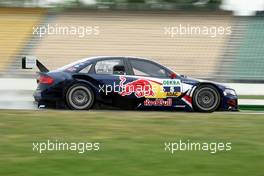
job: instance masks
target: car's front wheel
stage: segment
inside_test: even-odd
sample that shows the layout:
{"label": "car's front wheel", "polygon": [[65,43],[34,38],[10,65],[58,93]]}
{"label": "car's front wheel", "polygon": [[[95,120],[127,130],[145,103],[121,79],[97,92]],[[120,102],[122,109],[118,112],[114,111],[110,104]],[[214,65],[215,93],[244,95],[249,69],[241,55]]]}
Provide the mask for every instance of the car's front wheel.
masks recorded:
{"label": "car's front wheel", "polygon": [[193,97],[193,102],[194,110],[201,112],[212,112],[216,110],[219,106],[220,104],[220,95],[218,91],[214,86],[210,85],[202,85],[195,90]]}
{"label": "car's front wheel", "polygon": [[93,106],[94,102],[94,94],[93,92],[87,85],[79,83],[74,85],[69,88],[66,94],[66,100],[67,104],[71,109],[78,110],[85,110],[89,109]]}

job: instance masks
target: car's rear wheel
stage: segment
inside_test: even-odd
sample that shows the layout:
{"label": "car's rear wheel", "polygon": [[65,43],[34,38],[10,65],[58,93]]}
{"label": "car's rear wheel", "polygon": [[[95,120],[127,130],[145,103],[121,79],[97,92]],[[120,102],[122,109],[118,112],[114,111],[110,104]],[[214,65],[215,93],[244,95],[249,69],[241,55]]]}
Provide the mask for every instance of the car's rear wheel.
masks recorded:
{"label": "car's rear wheel", "polygon": [[85,110],[89,109],[93,106],[94,102],[94,94],[93,92],[87,85],[83,84],[76,84],[72,86],[68,89],[68,90],[66,94],[66,101],[68,105],[71,109],[78,110]]}
{"label": "car's rear wheel", "polygon": [[214,86],[210,85],[202,85],[195,90],[193,97],[193,102],[194,110],[201,112],[212,112],[216,110],[219,106],[220,104],[220,95],[218,91]]}

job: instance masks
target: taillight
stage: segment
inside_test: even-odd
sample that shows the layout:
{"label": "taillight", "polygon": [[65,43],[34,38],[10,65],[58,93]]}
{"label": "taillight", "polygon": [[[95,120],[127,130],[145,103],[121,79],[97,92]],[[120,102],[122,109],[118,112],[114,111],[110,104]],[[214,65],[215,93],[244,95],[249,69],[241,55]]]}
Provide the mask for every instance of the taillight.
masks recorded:
{"label": "taillight", "polygon": [[48,76],[40,76],[38,80],[38,83],[41,84],[46,84],[50,85],[53,84],[54,80],[52,77]]}

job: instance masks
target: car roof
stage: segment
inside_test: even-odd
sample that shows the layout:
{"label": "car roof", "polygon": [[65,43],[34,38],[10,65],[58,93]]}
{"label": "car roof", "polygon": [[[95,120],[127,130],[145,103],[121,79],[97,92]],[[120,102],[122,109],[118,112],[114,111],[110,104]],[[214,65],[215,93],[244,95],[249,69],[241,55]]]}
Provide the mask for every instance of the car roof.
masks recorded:
{"label": "car roof", "polygon": [[84,58],[80,59],[75,62],[69,64],[57,69],[58,70],[62,70],[67,68],[75,64],[82,63],[87,63],[87,62],[91,63],[96,62],[101,60],[116,59],[125,59],[125,58],[129,59],[133,59],[142,60],[155,63],[155,64],[159,65],[165,69],[166,70],[170,72],[175,73],[174,71],[167,67],[151,59],[147,58],[131,56],[91,56],[93,57]]}
{"label": "car roof", "polygon": [[130,56],[96,56],[92,57],[86,58],[87,59],[86,61],[96,62],[97,61],[107,59],[123,59],[121,58],[133,59],[142,60],[155,63],[156,64],[160,65],[167,70],[171,72],[172,72],[176,73],[170,69],[162,64],[159,63],[152,59],[140,57]]}
{"label": "car roof", "polygon": [[122,59],[120,58],[136,59],[144,60],[148,60],[152,61],[151,59],[139,57],[131,56],[94,56],[92,57],[85,58],[80,60],[85,60],[86,58],[87,62],[88,60],[93,61],[104,59],[110,59],[117,58],[118,60],[118,58]]}
{"label": "car roof", "polygon": [[58,70],[63,70],[74,65],[81,63],[92,62],[96,62],[100,60],[111,59],[120,59],[124,58],[133,59],[139,59],[143,60],[150,61],[149,59],[145,59],[137,57],[129,56],[93,56],[95,57],[82,58],[74,62],[68,64],[64,66],[57,69]]}

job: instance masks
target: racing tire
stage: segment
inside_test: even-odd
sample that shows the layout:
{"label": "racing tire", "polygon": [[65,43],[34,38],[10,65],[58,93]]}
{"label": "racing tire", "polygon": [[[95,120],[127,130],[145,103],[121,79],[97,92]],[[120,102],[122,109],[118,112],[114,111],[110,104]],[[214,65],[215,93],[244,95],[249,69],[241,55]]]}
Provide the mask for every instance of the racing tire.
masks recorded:
{"label": "racing tire", "polygon": [[86,110],[91,109],[94,104],[95,98],[93,91],[86,84],[78,83],[79,84],[75,84],[69,88],[66,94],[66,102],[70,109],[77,110]]}
{"label": "racing tire", "polygon": [[193,97],[193,106],[195,111],[202,112],[213,112],[218,109],[219,106],[221,101],[219,92],[218,91],[214,86],[210,85],[202,85],[195,90]]}

